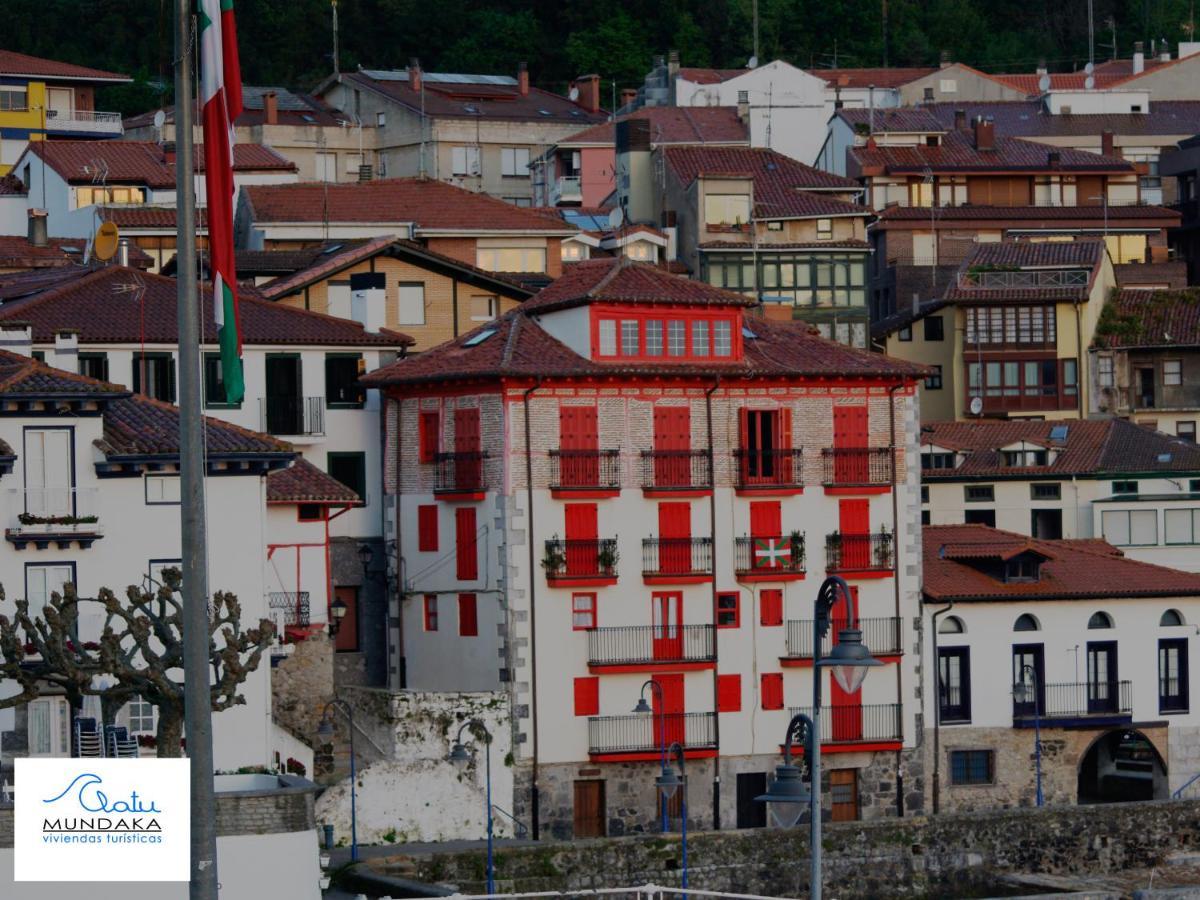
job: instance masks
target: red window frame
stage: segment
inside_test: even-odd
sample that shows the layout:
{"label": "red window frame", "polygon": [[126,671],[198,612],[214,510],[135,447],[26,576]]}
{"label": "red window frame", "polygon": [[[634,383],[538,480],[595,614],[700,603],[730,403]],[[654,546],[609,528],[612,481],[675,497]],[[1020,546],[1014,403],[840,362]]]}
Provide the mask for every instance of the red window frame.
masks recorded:
{"label": "red window frame", "polygon": [[574,716],[595,716],[599,714],[599,679],[596,675],[587,677],[575,677],[574,682]]}
{"label": "red window frame", "polygon": [[[740,628],[740,591],[722,591],[717,594],[716,624],[718,628]],[[722,622],[722,614],[732,612],[732,622]],[[727,606],[723,608],[721,601],[730,599],[732,598],[732,607]]]}
{"label": "red window frame", "polygon": [[760,625],[767,627],[783,626],[783,592],[780,588],[761,589],[759,597]]}
{"label": "red window frame", "polygon": [[441,445],[441,414],[437,411],[420,411],[418,421],[418,462],[423,463],[430,463],[434,462]]}
{"label": "red window frame", "polygon": [[742,707],[741,680],[741,674],[719,674],[717,678],[717,692],[718,712],[740,712]]}
{"label": "red window frame", "polygon": [[[725,309],[716,311],[691,308],[614,306],[592,306],[590,323],[592,358],[598,360],[671,362],[722,361],[741,359],[743,354],[742,318],[740,311]],[[610,320],[616,323],[616,356],[602,356],[600,352],[600,320]],[[683,321],[685,325],[685,339],[684,354],[676,356],[669,355],[668,321]],[[621,320],[638,322],[638,353],[625,356],[622,352]],[[646,353],[646,321],[660,321],[662,325],[662,340],[661,353],[652,356]],[[694,350],[692,321],[708,321],[708,352],[704,355],[697,355]],[[716,356],[716,330],[714,326],[716,322],[728,322],[730,326],[730,353],[726,356]]]}
{"label": "red window frame", "polygon": [[783,673],[762,673],[760,683],[761,704],[764,710],[782,709],[784,705],[783,694]]}
{"label": "red window frame", "polygon": [[438,550],[438,530],[439,526],[438,507],[435,503],[428,505],[422,505],[418,507],[418,550],[422,552],[433,552]]}
{"label": "red window frame", "polygon": [[473,593],[463,593],[458,595],[459,635],[463,637],[475,637],[479,635],[478,626],[477,595]]}
{"label": "red window frame", "polygon": [[435,594],[425,594],[423,600],[423,614],[424,630],[427,632],[435,632],[439,630],[438,625],[438,596]]}
{"label": "red window frame", "polygon": [[[579,631],[587,631],[594,630],[597,626],[597,594],[593,592],[574,592],[572,596],[571,604],[572,630]],[[589,624],[580,624],[577,620],[577,616],[587,616]],[[586,601],[582,606],[579,601]]]}

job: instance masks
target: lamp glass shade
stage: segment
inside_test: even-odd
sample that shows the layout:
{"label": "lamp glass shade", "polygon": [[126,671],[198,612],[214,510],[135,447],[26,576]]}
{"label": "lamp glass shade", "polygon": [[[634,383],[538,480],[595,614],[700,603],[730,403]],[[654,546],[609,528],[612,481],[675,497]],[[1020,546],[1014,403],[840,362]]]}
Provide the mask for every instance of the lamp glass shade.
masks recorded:
{"label": "lamp glass shade", "polygon": [[811,800],[811,793],[802,778],[799,767],[791,765],[781,765],[776,768],[775,778],[766,793],[755,798],[759,802],[767,803],[770,816],[777,826],[783,828],[793,827],[799,820],[806,806]]}
{"label": "lamp glass shade", "polygon": [[840,665],[832,668],[833,676],[839,686],[845,693],[852,694],[859,690],[868,672],[868,667],[856,665]]}
{"label": "lamp glass shade", "polygon": [[647,702],[644,696],[642,696],[632,711],[634,714],[643,715],[648,715],[652,713],[652,708]]}
{"label": "lamp glass shade", "polygon": [[470,755],[462,743],[456,741],[450,753],[447,757],[448,761],[460,769],[465,768],[470,761]]}
{"label": "lamp glass shade", "polygon": [[674,795],[682,783],[681,779],[673,768],[664,767],[661,774],[655,781],[655,785],[665,799],[670,800]]}
{"label": "lamp glass shade", "polygon": [[1013,692],[1015,701],[1020,704],[1025,704],[1030,700],[1032,692],[1029,685],[1024,681],[1014,684]]}
{"label": "lamp glass shade", "polygon": [[845,628],[839,632],[837,644],[833,648],[831,653],[817,662],[818,666],[832,669],[833,676],[843,691],[850,694],[857,692],[861,686],[869,668],[883,665],[880,661],[874,658],[867,647],[863,644],[861,631],[856,628]]}
{"label": "lamp glass shade", "polygon": [[373,556],[373,552],[370,546],[364,543],[359,545],[357,552],[361,563],[365,567],[368,565]]}
{"label": "lamp glass shade", "polygon": [[328,716],[322,718],[317,731],[318,737],[327,741],[333,737],[334,731],[332,722]]}
{"label": "lamp glass shade", "polygon": [[334,620],[340,622],[345,616],[347,612],[347,605],[339,598],[333,601],[330,607],[330,612]]}

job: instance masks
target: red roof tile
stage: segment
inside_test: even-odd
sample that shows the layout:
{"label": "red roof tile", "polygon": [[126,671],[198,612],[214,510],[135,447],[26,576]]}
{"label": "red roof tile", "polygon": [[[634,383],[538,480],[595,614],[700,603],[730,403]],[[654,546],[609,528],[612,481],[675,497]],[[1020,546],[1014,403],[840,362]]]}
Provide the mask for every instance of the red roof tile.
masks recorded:
{"label": "red roof tile", "polygon": [[894,67],[880,68],[838,68],[809,70],[811,74],[824,79],[831,86],[839,85],[851,88],[867,88],[873,85],[877,88],[896,88],[939,71],[931,67]]}
{"label": "red roof tile", "polygon": [[1098,239],[1081,239],[1074,241],[1036,242],[1032,241],[1012,241],[976,244],[968,258],[967,266],[1012,267],[1022,269],[1068,267],[1094,267],[1104,257],[1105,243]]}
{"label": "red roof tile", "polygon": [[[25,236],[9,235],[0,235],[0,268],[24,268],[28,269],[82,265],[86,241],[81,238],[50,238],[44,247],[36,247]],[[130,257],[135,266],[142,269],[149,268],[153,261],[140,247],[130,246]]]}
{"label": "red roof tile", "polygon": [[[1107,252],[1104,242],[1099,239],[1082,238],[1072,241],[1054,242],[1011,241],[975,244],[961,265],[957,278],[943,294],[944,299],[952,301],[977,300],[992,302],[1006,302],[1018,300],[1070,301],[1087,299]],[[1004,283],[1004,279],[996,276],[994,282],[979,283],[972,276],[973,271],[984,270],[980,278],[987,278],[989,270],[1015,271],[1084,269],[1089,273],[1081,284],[1057,285],[1053,283],[1033,284]]]}
{"label": "red roof tile", "polygon": [[117,398],[129,396],[129,391],[123,387],[54,368],[32,358],[0,349],[0,395],[10,399],[17,398],[55,396],[60,397]]}
{"label": "red roof tile", "polygon": [[418,231],[442,230],[571,233],[576,230],[559,218],[511,204],[485,194],[469,191],[447,183],[425,178],[402,178],[338,184],[302,183],[279,185],[250,185],[242,188],[242,194],[252,209],[256,223],[321,222],[327,215],[330,222],[415,223]]}
{"label": "red roof tile", "polygon": [[0,50],[0,76],[11,77],[30,76],[55,80],[62,80],[96,82],[128,82],[132,80],[129,76],[28,55],[6,50]]}
{"label": "red roof tile", "polygon": [[[968,601],[1034,600],[1185,596],[1200,595],[1200,575],[1127,559],[1111,546],[1099,546],[1096,540],[1038,540],[981,525],[926,526],[923,531],[923,592],[929,602]],[[1039,580],[1005,583],[970,563],[966,559],[1000,558],[1020,545],[1043,556]],[[957,560],[942,555],[947,546],[956,550]]]}
{"label": "red roof tile", "polygon": [[[1180,212],[1162,206],[1140,205],[1113,205],[1106,209],[1098,204],[1093,206],[1035,206],[1009,207],[970,205],[937,207],[936,214],[938,222],[972,220],[997,220],[1016,221],[1034,228],[1043,221],[1081,220],[1102,222],[1107,214],[1108,220],[1155,220],[1154,227],[1171,227],[1180,217]],[[878,216],[881,228],[891,221],[915,221],[929,228],[930,210],[926,207],[891,206],[879,211]]]}
{"label": "red roof tile", "polygon": [[[302,127],[329,126],[339,127],[343,123],[352,124],[352,119],[312,95],[293,92],[282,87],[242,85],[243,112],[234,124],[238,127],[252,127],[266,124],[264,98],[267,92],[276,93],[277,125]],[[126,130],[152,127],[154,118],[159,110],[151,110],[123,120]],[[174,106],[161,108],[167,123],[174,123]]]}
{"label": "red roof tile", "polygon": [[[104,413],[103,437],[96,444],[109,460],[126,457],[160,456],[173,457],[179,454],[179,411],[176,406],[136,394],[107,404]],[[295,451],[290,445],[273,437],[248,430],[218,419],[206,417],[204,421],[206,455],[209,460],[245,454],[273,456],[282,459],[295,457]]]}
{"label": "red roof tile", "polygon": [[[1027,95],[1034,96],[1044,93],[1041,83],[1042,75],[1035,73],[1019,73],[1015,74],[996,74],[991,77],[1007,84]],[[1082,90],[1086,88],[1087,72],[1072,72],[1070,73],[1049,73],[1050,90]],[[1094,87],[1100,89],[1110,86],[1114,82],[1120,79],[1120,75],[1099,73],[1094,76]]]}
{"label": "red roof tile", "polygon": [[362,500],[355,492],[302,457],[297,457],[290,467],[271,472],[267,477],[267,503],[272,504],[310,504],[355,506],[362,505]]}
{"label": "red roof tile", "polygon": [[[808,242],[758,243],[758,251],[774,251],[794,249],[869,249],[869,243],[863,240],[851,239],[828,241],[814,240]],[[717,240],[701,242],[698,246],[703,250],[749,250],[752,246],[751,240],[739,241]]]}
{"label": "red roof tile", "polygon": [[[175,163],[168,160],[161,145],[152,141],[97,140],[55,140],[31,142],[27,146],[27,151],[45,162],[71,184],[93,184],[99,164],[103,163],[106,183],[144,185],[150,188],[169,189],[175,187]],[[296,171],[295,164],[281,156],[269,147],[257,144],[235,144],[233,154],[235,171]],[[197,144],[195,150],[196,172],[204,172],[203,146]]]}
{"label": "red roof tile", "polygon": [[1095,333],[1094,345],[1100,347],[1128,348],[1143,347],[1200,347],[1200,288],[1188,288],[1181,290],[1121,290],[1109,302],[1103,312]]}
{"label": "red roof tile", "polygon": [[746,73],[750,69],[719,69],[686,67],[678,69],[679,78],[698,84],[714,84],[729,80]]}
{"label": "red roof tile", "polygon": [[1133,164],[1118,157],[1108,157],[1067,147],[1049,147],[1045,144],[1004,136],[997,126],[993,150],[976,150],[973,135],[969,132],[951,130],[944,133],[939,147],[883,145],[851,147],[848,153],[861,169],[878,167],[887,172],[962,171],[999,171],[1020,170],[1047,171],[1052,168],[1049,155],[1057,152],[1059,161],[1053,168],[1057,171],[1131,172]]}
{"label": "red roof tile", "polygon": [[536,312],[545,312],[598,302],[635,303],[743,307],[756,305],[752,298],[698,281],[679,278],[654,265],[634,262],[626,257],[618,258],[606,257],[573,263],[563,275],[523,304],[524,308]]}
{"label": "red roof tile", "polygon": [[[644,107],[630,114],[617,117],[616,122],[635,120],[648,120],[650,124],[650,139],[653,144],[686,143],[749,143],[749,135],[747,125],[740,120],[735,107]],[[557,141],[559,145],[590,144],[615,145],[615,122],[604,122]]]}
{"label": "red roof tile", "polygon": [[947,129],[953,128],[956,111],[963,110],[969,123],[981,115],[994,119],[997,134],[1012,137],[1057,137],[1100,136],[1105,129],[1122,136],[1162,136],[1193,135],[1200,132],[1200,100],[1165,101],[1153,100],[1146,111],[1134,113],[1089,114],[1084,113],[1050,114],[1040,100],[981,102],[941,102],[928,104],[923,107],[937,117]]}
{"label": "red roof tile", "polygon": [[[121,229],[129,231],[142,229],[155,231],[174,230],[177,226],[176,208],[172,207],[146,205],[148,206],[100,206],[97,211],[103,221],[111,221]],[[206,233],[207,227],[206,208],[198,207],[198,228],[201,233]]]}
{"label": "red roof tile", "polygon": [[873,110],[857,108],[839,110],[837,116],[858,131],[873,133],[891,132],[912,133],[940,133],[946,131],[946,126],[926,108],[887,108]]}

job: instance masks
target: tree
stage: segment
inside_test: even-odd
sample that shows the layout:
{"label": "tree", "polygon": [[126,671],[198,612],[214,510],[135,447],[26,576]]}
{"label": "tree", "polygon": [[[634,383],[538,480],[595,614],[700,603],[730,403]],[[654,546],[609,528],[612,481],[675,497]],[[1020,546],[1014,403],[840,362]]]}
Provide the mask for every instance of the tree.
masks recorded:
{"label": "tree", "polygon": [[[62,690],[74,707],[86,696],[99,696],[106,723],[127,702],[137,696],[157,707],[157,756],[179,757],[185,712],[183,685],[183,608],[179,598],[180,572],[169,568],[162,573],[163,583],[153,592],[130,585],[123,600],[106,587],[94,598],[80,598],[72,584],[53,594],[39,616],[30,614],[28,600],[17,600],[15,618],[0,615],[0,680],[17,684],[20,693],[0,699],[0,708],[22,705],[37,697],[48,686]],[[238,689],[258,666],[275,636],[275,626],[264,618],[253,628],[243,629],[241,606],[235,594],[217,591],[211,599],[208,624],[212,711],[218,712],[246,702]],[[105,615],[99,641],[79,641],[79,624],[97,606]]]}

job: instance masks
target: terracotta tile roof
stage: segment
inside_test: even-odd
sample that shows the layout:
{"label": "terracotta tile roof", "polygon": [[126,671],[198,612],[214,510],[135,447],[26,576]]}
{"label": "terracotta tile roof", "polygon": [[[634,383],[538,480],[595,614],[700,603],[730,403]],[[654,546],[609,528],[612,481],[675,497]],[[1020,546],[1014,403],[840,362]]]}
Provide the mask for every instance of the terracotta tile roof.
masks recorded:
{"label": "terracotta tile roof", "polygon": [[[44,161],[70,184],[93,184],[100,161],[106,166],[106,183],[143,185],[153,189],[172,189],[175,185],[175,163],[168,160],[162,146],[153,141],[95,140],[55,140],[30,142],[26,151]],[[235,171],[296,171],[296,165],[268,147],[258,144],[235,144],[233,154]],[[197,143],[195,150],[196,172],[204,172],[203,146]]]}
{"label": "terracotta tile roof", "polygon": [[[358,246],[364,241],[331,241],[305,248],[260,250],[235,250],[236,271],[239,279],[248,279],[261,276],[276,276],[290,274],[310,265],[324,254],[329,248],[340,245],[345,247]],[[173,274],[174,266],[169,270],[165,264],[161,273],[167,275]]]}
{"label": "terracotta tile roof", "polygon": [[[782,250],[807,249],[869,249],[869,243],[863,240],[847,239],[846,240],[826,241],[815,240],[807,242],[767,243],[758,243],[757,252],[761,254]],[[752,246],[751,241],[726,241],[718,240],[701,242],[698,246],[703,250],[721,250],[726,249],[749,250]]]}
{"label": "terracotta tile roof", "polygon": [[[132,395],[109,404],[104,411],[103,437],[97,441],[97,448],[109,458],[156,456],[174,457],[179,454],[179,409],[173,405],[140,395]],[[294,458],[296,452],[290,445],[273,437],[251,431],[218,419],[205,417],[206,446],[209,459],[248,454],[273,456],[282,459]]]}
{"label": "terracotta tile roof", "polygon": [[[102,221],[113,221],[121,230],[134,231],[141,229],[155,231],[174,230],[177,226],[177,216],[175,207],[155,206],[99,206],[98,211]],[[198,208],[200,233],[205,233],[207,228],[206,208]]]}
{"label": "terracotta tile roof", "polygon": [[[264,98],[267,92],[276,93],[277,125],[303,127],[326,126],[338,127],[343,123],[353,123],[351,118],[310,94],[298,93],[276,86],[258,86],[242,85],[243,112],[234,124],[238,127],[252,127],[266,124]],[[154,117],[158,110],[151,110],[124,120],[125,130],[152,127]],[[174,106],[162,108],[167,123],[174,123]]]}
{"label": "terracotta tile roof", "polygon": [[1145,347],[1200,347],[1200,288],[1187,288],[1182,290],[1145,290],[1125,289],[1116,293],[1105,308],[1096,329],[1094,345],[1100,347],[1126,348]]}
{"label": "terracotta tile roof", "polygon": [[[1128,559],[1111,546],[1100,547],[1096,540],[1037,540],[980,525],[926,526],[923,531],[923,591],[927,601],[980,601],[1187,596],[1200,595],[1200,575]],[[1043,556],[1038,581],[1004,583],[965,560],[999,559],[1021,545]],[[947,558],[942,553],[947,546],[956,551],[957,558]]]}
{"label": "terracotta tile roof", "polygon": [[[685,143],[749,143],[749,133],[746,124],[739,120],[735,107],[644,107],[632,113],[618,117],[615,121],[646,120],[650,122],[650,137],[652,144]],[[559,146],[582,144],[600,144],[611,147],[615,141],[615,122],[604,122],[557,141]]]}
{"label": "terracotta tile roof", "polygon": [[831,86],[839,85],[851,88],[867,88],[873,85],[877,88],[896,88],[936,72],[938,68],[926,67],[894,67],[880,68],[838,68],[809,70],[810,74],[823,79]]}
{"label": "terracotta tile roof", "polygon": [[848,152],[862,169],[879,167],[888,173],[936,171],[998,171],[1021,170],[1048,171],[1052,168],[1048,154],[1056,153],[1060,156],[1055,171],[1132,172],[1133,164],[1118,157],[1109,157],[1065,147],[1055,147],[1003,135],[1002,127],[997,125],[993,150],[976,150],[972,133],[951,130],[945,133],[939,146],[894,146],[888,145],[851,147]]}
{"label": "terracotta tile roof", "polygon": [[302,183],[279,185],[250,185],[242,187],[242,195],[250,206],[256,223],[322,222],[328,212],[329,222],[415,223],[417,231],[446,230],[478,232],[501,231],[568,233],[576,230],[559,218],[511,204],[486,194],[469,191],[447,183],[425,178],[402,178],[338,184]]}
{"label": "terracotta tile roof", "polygon": [[128,82],[133,81],[129,76],[28,55],[6,50],[0,50],[0,76],[7,77],[31,76],[59,80],[84,81]]}
{"label": "terracotta tile roof", "polygon": [[1192,135],[1200,132],[1200,100],[1167,101],[1153,99],[1145,112],[1100,114],[1074,113],[1065,116],[1048,113],[1040,100],[964,103],[933,102],[922,107],[937,117],[947,129],[954,127],[955,110],[964,110],[968,123],[978,116],[991,117],[995,122],[997,134],[1014,137],[1098,136],[1106,129],[1119,136]]}
{"label": "terracotta tile roof", "polygon": [[843,108],[836,115],[857,130],[864,129],[873,129],[873,133],[893,132],[916,133],[935,133],[944,132],[948,128],[926,109],[906,107],[877,109],[873,113],[867,109],[855,108],[851,109]]}
{"label": "terracotta tile roof", "polygon": [[[1102,76],[1126,77],[1133,76],[1133,58],[1124,58],[1123,59],[1109,60],[1096,64],[1094,68],[1094,72]],[[1143,72],[1149,72],[1167,65],[1179,62],[1181,60],[1161,60],[1148,54],[1143,63]]]}
{"label": "terracotta tile roof", "polygon": [[[1073,477],[1100,477],[1158,472],[1173,473],[1200,472],[1200,447],[1172,436],[1151,430],[1122,419],[1063,421],[995,420],[928,422],[922,424],[921,443],[923,447],[934,446],[967,454],[960,466],[953,469],[930,469],[922,471],[922,479],[929,482],[1005,478],[1031,479]],[[1026,442],[1053,449],[1056,453],[1047,466],[1029,467],[1004,467],[999,448]],[[1066,428],[1066,438],[1056,441],[1051,435],[1055,428]]]}
{"label": "terracotta tile roof", "polygon": [[[1004,242],[975,244],[959,268],[958,277],[942,295],[949,301],[982,300],[993,302],[1005,302],[1018,300],[1070,301],[1087,299],[1107,252],[1104,242],[1099,239],[1082,238],[1072,241],[1050,242],[1008,241]],[[1022,286],[1006,286],[1000,283],[986,286],[966,280],[972,271],[979,270],[1024,271],[1066,269],[1086,269],[1089,274],[1083,284],[1059,286],[1051,284]]]}
{"label": "terracotta tile roof", "polygon": [[299,455],[290,467],[271,472],[267,477],[267,503],[272,504],[312,504],[357,506],[362,505],[362,500],[355,492]]}
{"label": "terracotta tile roof", "polygon": [[[1036,96],[1044,93],[1040,83],[1043,76],[1036,73],[1017,73],[1013,74],[993,74],[992,78],[1007,84],[1027,95]],[[1086,88],[1087,73],[1081,71],[1066,73],[1047,73],[1050,80],[1050,90],[1082,90]],[[1110,86],[1122,76],[1113,74],[1097,73],[1094,77],[1094,88],[1102,89]]]}
{"label": "terracotta tile roof", "polygon": [[6,351],[0,350],[0,396],[10,399],[53,396],[57,397],[116,398],[129,397],[129,391],[119,385],[112,384],[54,368],[32,358]]}
{"label": "terracotta tile roof", "polygon": [[626,258],[598,258],[575,263],[562,275],[524,304],[524,308],[534,312],[545,312],[598,302],[702,305],[736,307],[754,306],[755,302],[752,298],[698,281],[679,278],[654,265],[634,262]]}
{"label": "terracotta tile roof", "polygon": [[0,177],[0,196],[27,196],[29,190],[15,174],[10,173]]}
{"label": "terracotta tile roof", "polygon": [[[949,221],[993,220],[1016,221],[1034,228],[1045,221],[1076,220],[1103,222],[1106,213],[1102,204],[1091,206],[1037,206],[1009,207],[970,205],[937,207],[936,214],[938,222]],[[1178,211],[1161,206],[1143,205],[1114,205],[1107,208],[1107,218],[1112,221],[1143,220],[1154,220],[1154,227],[1171,227],[1181,217]],[[890,206],[878,212],[879,227],[885,227],[890,222],[914,221],[929,228],[930,210],[926,207]]]}
{"label": "terracotta tile roof", "polygon": [[439,81],[439,73],[423,73],[424,91],[414,91],[409,85],[407,71],[360,70],[352,73],[342,73],[341,79],[354,87],[375,91],[415,111],[423,110],[426,116],[464,119],[540,121],[561,125],[575,122],[580,126],[606,120],[608,115],[604,111],[593,113],[564,96],[532,86],[526,95],[521,95],[515,79],[495,76],[440,76],[456,80]]}
{"label": "terracotta tile roof", "polygon": [[[86,241],[82,238],[50,238],[45,246],[39,247],[32,244],[26,237],[17,235],[0,235],[0,268],[27,269],[82,265]],[[153,261],[145,252],[135,245],[130,245],[130,260],[139,268],[149,268]]]}
{"label": "terracotta tile roof", "polygon": [[[55,332],[65,328],[79,329],[81,344],[136,342],[144,338],[147,343],[177,343],[176,280],[158,275],[136,272],[116,265],[92,270],[65,270],[62,278],[44,283],[33,280],[24,292],[20,277],[0,281],[0,299],[12,296],[0,308],[0,321],[30,322],[35,343],[53,341]],[[411,337],[387,330],[374,334],[364,331],[360,323],[265,301],[245,289],[239,294],[243,339],[246,344],[398,347],[413,343]],[[201,326],[210,343],[216,340],[211,303],[200,303],[205,319]]]}
{"label": "terracotta tile roof", "polygon": [[744,74],[751,70],[742,68],[736,69],[720,69],[686,67],[678,69],[679,78],[698,84],[715,84],[723,82]]}

